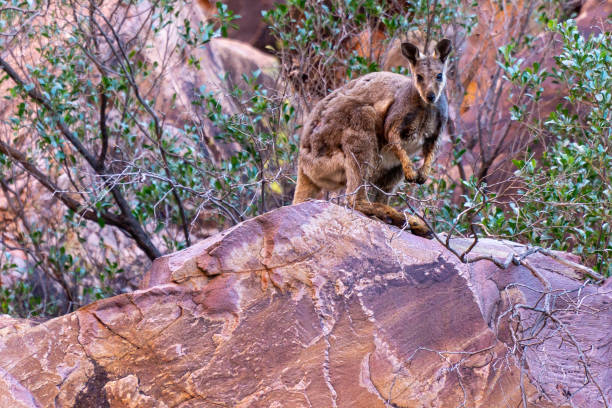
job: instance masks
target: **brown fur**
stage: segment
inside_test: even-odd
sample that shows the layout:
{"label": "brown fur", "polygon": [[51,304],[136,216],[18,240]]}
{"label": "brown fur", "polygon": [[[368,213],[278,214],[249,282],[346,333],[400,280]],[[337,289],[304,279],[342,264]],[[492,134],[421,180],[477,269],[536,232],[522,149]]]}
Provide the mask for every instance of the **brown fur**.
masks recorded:
{"label": "brown fur", "polygon": [[[416,217],[408,217],[387,205],[386,193],[393,193],[404,176],[408,182],[424,183],[430,171],[438,139],[447,122],[447,102],[444,93],[446,78],[446,58],[450,50],[450,41],[442,40],[436,45],[434,55],[420,57],[417,47],[409,43],[402,43],[402,52],[409,61],[413,79],[397,74],[386,72],[371,73],[354,80],[333,92],[318,103],[307,119],[301,139],[298,166],[298,176],[294,204],[316,197],[321,190],[335,191],[345,187],[349,204],[366,215],[375,216],[400,227],[408,221],[414,234],[429,235],[429,229]],[[422,149],[423,166],[415,172],[410,156]],[[368,201],[365,187],[368,183],[376,186],[373,202]],[[441,73],[442,81],[437,80],[436,76]]]}

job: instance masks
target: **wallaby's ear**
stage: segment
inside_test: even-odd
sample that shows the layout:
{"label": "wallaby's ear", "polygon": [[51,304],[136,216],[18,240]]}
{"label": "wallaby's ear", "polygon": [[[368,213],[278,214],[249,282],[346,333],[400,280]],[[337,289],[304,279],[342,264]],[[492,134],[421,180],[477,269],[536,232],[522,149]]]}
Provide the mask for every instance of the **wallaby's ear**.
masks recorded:
{"label": "wallaby's ear", "polygon": [[415,65],[417,60],[419,56],[419,51],[417,47],[413,44],[408,42],[405,42],[401,44],[401,46],[402,54],[409,60],[412,65]]}
{"label": "wallaby's ear", "polygon": [[442,62],[445,62],[448,56],[452,49],[451,41],[447,39],[443,39],[439,41],[435,47],[435,57],[439,58]]}

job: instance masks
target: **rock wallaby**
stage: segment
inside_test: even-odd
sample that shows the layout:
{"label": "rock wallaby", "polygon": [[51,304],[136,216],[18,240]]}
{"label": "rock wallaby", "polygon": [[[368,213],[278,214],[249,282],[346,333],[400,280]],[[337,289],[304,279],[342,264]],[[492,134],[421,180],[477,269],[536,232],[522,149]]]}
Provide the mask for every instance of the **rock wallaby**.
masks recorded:
{"label": "rock wallaby", "polygon": [[[439,137],[446,125],[448,105],[444,90],[446,82],[447,58],[451,50],[451,42],[446,38],[437,43],[432,54],[421,55],[417,46],[406,42],[401,45],[402,54],[408,59],[412,78],[389,72],[376,72],[358,78],[331,93],[317,104],[307,119],[301,139],[298,163],[298,177],[293,203],[296,204],[317,196],[321,190],[334,191],[346,187],[348,205],[365,214],[377,217],[402,228],[407,221],[413,233],[419,235],[429,235],[430,231],[420,219],[414,216],[405,216],[388,205],[388,193],[393,193],[404,176],[407,182],[424,183],[429,174]],[[422,150],[423,164],[417,171],[413,166],[411,156]],[[375,185],[372,201],[368,200],[366,189],[368,185]]]}

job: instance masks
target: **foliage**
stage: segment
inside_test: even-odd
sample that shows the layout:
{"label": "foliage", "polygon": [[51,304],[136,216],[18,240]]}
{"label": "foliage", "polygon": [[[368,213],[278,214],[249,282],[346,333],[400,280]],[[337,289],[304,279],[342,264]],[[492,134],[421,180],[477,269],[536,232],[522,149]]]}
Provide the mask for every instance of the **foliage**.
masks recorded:
{"label": "foliage", "polygon": [[445,36],[452,36],[454,44],[460,45],[477,22],[473,7],[477,4],[454,0],[432,2],[425,0],[404,3],[396,1],[364,0],[335,0],[323,2],[314,0],[288,0],[263,13],[264,17],[277,41],[275,51],[281,62],[281,76],[289,80],[300,99],[299,103],[307,110],[319,99],[351,78],[382,69],[407,71],[403,66],[388,66],[387,61],[389,55],[397,45],[396,40],[409,38],[414,41],[425,43],[423,27],[429,26],[430,41],[437,40]]}
{"label": "foliage", "polygon": [[560,24],[550,20],[548,28],[558,35],[563,44],[561,54],[555,58],[556,66],[549,72],[536,66],[516,69],[520,62],[508,58],[506,73],[509,80],[518,83],[528,82],[533,90],[528,96],[539,102],[544,83],[559,83],[566,91],[565,103],[561,104],[545,119],[525,122],[525,113],[520,106],[513,106],[514,119],[522,122],[541,139],[544,150],[541,156],[531,155],[522,160],[516,160],[517,175],[523,184],[513,209],[513,221],[505,226],[510,232],[529,242],[561,250],[572,250],[599,271],[607,275],[611,273],[612,244],[610,238],[612,215],[612,175],[609,171],[612,167],[612,131],[610,125],[612,118],[612,34],[607,32],[583,38],[572,19]]}
{"label": "foliage", "polygon": [[256,70],[251,76],[243,75],[243,86],[235,86],[229,94],[235,100],[238,113],[225,114],[217,96],[202,88],[192,103],[206,108],[207,116],[220,132],[217,138],[220,142],[239,146],[226,161],[208,170],[214,177],[210,179],[210,188],[216,190],[227,204],[228,212],[236,221],[265,212],[270,206],[277,207],[290,203],[291,199],[290,193],[293,182],[289,175],[293,172],[294,159],[297,155],[297,126],[294,108],[285,97],[273,95],[273,90],[266,89],[257,79],[262,73]]}
{"label": "foliage", "polygon": [[[282,94],[264,87],[260,71],[242,77],[243,82],[212,93],[201,87],[186,104],[194,109],[193,120],[178,123],[166,119],[173,112],[161,111],[156,100],[172,78],[170,70],[181,56],[195,70],[200,69],[201,50],[212,38],[225,36],[237,17],[226,5],[217,2],[217,15],[206,22],[193,19],[182,0],[119,2],[114,9],[101,8],[97,1],[45,3],[0,0],[0,39],[0,86],[8,91],[4,99],[12,114],[0,123],[0,185],[14,217],[4,227],[1,246],[18,251],[24,257],[25,267],[6,262],[5,273],[20,276],[1,296],[3,311],[21,315],[65,313],[93,300],[134,287],[133,271],[147,267],[140,259],[125,259],[127,251],[117,230],[132,239],[149,259],[191,245],[193,230],[211,219],[216,230],[231,225],[271,207],[289,203],[291,170],[296,150],[296,126],[294,109]],[[38,56],[32,60],[21,59],[11,52],[18,43]],[[64,206],[49,205],[39,198],[42,185]]]}
{"label": "foliage", "polygon": [[[611,257],[610,226],[612,219],[612,175],[608,172],[612,165],[610,146],[612,141],[611,120],[612,59],[611,34],[607,32],[585,38],[579,32],[573,19],[562,23],[549,19],[548,28],[562,44],[561,54],[554,58],[555,66],[547,71],[539,61],[525,66],[524,60],[515,56],[514,43],[500,48],[500,66],[504,70],[505,79],[516,87],[510,97],[516,103],[510,108],[512,120],[524,126],[532,141],[530,148],[513,161],[516,171],[501,190],[472,177],[462,183],[464,193],[459,206],[447,195],[430,191],[435,184],[430,185],[429,196],[438,198],[431,213],[437,217],[439,230],[471,235],[474,225],[479,233],[489,236],[506,238],[557,250],[572,251],[582,257],[582,261],[606,277],[612,273]],[[541,103],[544,87],[559,86],[567,93],[566,100],[546,117],[536,115],[534,107]]]}

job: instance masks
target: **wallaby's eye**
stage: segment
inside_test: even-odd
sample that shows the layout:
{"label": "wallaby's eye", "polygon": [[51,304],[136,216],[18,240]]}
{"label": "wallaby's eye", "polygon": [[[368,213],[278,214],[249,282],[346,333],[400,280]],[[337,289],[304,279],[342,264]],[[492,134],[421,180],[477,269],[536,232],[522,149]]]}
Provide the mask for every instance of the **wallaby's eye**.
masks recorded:
{"label": "wallaby's eye", "polygon": [[419,74],[417,76],[417,81],[419,82],[423,82],[423,76]]}
{"label": "wallaby's eye", "polygon": [[443,75],[442,73],[438,73],[436,76],[436,80],[440,82],[443,80]]}

